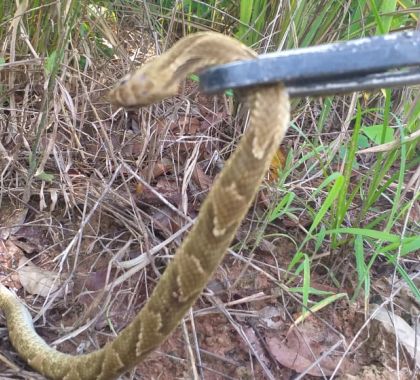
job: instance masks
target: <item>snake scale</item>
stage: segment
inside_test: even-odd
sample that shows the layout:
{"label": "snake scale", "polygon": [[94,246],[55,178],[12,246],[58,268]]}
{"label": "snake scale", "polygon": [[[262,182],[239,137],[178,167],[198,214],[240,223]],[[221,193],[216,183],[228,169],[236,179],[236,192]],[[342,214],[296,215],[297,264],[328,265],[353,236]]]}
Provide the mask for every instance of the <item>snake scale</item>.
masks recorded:
{"label": "snake scale", "polygon": [[[238,146],[215,181],[201,208],[194,226],[177,251],[147,302],[134,319],[113,341],[106,344],[103,348],[88,354],[76,356],[59,352],[48,345],[34,330],[30,314],[13,293],[0,284],[0,307],[6,318],[11,342],[20,355],[34,369],[48,378],[69,380],[114,379],[140,362],[152,351],[156,349],[175,328],[199,296],[225,254],[260,185],[274,154],[285,134],[289,120],[289,103],[287,90],[280,84],[257,87],[244,91],[244,97],[250,111],[250,123]],[[168,51],[144,65],[117,85],[109,94],[110,103],[120,106],[145,106],[177,94],[179,83],[189,74],[209,66],[239,60],[256,58],[256,54],[249,48],[232,38],[214,32],[203,32],[190,35],[180,40]]]}

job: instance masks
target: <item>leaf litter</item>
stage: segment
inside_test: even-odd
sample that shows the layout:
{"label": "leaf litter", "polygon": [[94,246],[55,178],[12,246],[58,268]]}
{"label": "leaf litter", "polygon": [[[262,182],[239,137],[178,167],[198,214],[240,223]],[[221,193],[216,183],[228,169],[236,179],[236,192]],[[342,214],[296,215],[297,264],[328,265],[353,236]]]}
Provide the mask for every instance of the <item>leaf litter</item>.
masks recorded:
{"label": "leaf litter", "polygon": [[[93,94],[106,91],[106,85],[123,75],[114,68],[124,66],[119,59],[112,71],[104,71],[98,61],[87,73],[72,73],[68,88],[56,92],[61,99],[50,118],[62,128],[42,136],[40,147],[45,152],[43,170],[53,176],[52,182],[38,181],[33,184],[29,205],[12,204],[26,182],[21,170],[28,163],[16,154],[22,149],[29,155],[26,145],[17,139],[4,143],[15,166],[8,166],[9,186],[16,186],[9,198],[3,194],[0,221],[0,280],[12,288],[49,322],[38,331],[50,342],[62,335],[58,348],[66,352],[88,352],[102,345],[132,319],[134,312],[142,306],[181,239],[172,239],[157,253],[149,254],[153,249],[179,231],[194,218],[214,179],[233,150],[245,119],[231,118],[232,100],[224,97],[223,101],[197,94],[196,83],[186,82],[184,96],[138,112],[118,113]],[[295,246],[294,242],[302,239],[301,231],[311,225],[311,216],[304,213],[295,218],[276,221],[266,228],[263,213],[272,206],[279,172],[285,164],[286,151],[280,150],[273,160],[267,187],[239,231],[231,253],[218,270],[212,283],[186,320],[187,338],[180,327],[165,344],[137,369],[134,378],[191,378],[189,351],[194,353],[193,361],[206,379],[294,378],[298,372],[308,378],[328,376],[335,372],[350,377],[355,373],[385,373],[375,367],[378,362],[396,368],[395,344],[372,344],[363,322],[363,308],[353,311],[349,304],[341,301],[294,326],[301,310],[301,301],[282,287]],[[411,325],[403,327],[398,315],[391,327],[376,335],[392,343],[396,336],[412,353]],[[322,264],[312,278],[312,287],[337,292],[342,291],[336,283],[327,281]],[[130,277],[124,277],[129,270],[118,265],[121,259],[128,261],[144,255],[152,265],[144,265]],[[26,87],[25,97],[15,97],[18,102],[28,101],[37,110],[35,88]],[[289,191],[303,192],[305,184],[296,180],[302,173],[297,172]],[[70,278],[75,285],[69,294],[60,286]],[[27,131],[33,129],[33,121],[21,115]],[[128,166],[150,186],[145,186],[124,165]],[[33,143],[33,135],[24,132],[25,142]],[[215,291],[220,299],[220,305],[212,303]],[[404,357],[400,357],[400,369],[408,365]],[[120,167],[115,183],[109,180]],[[140,35],[130,41],[143,40],[147,37]],[[398,310],[404,320],[408,318],[404,311]],[[194,161],[188,161],[195,147]],[[132,242],[127,250],[122,249],[128,241]],[[289,284],[299,286],[299,278]],[[316,177],[310,186],[317,187]],[[13,207],[4,206],[7,200]],[[82,117],[77,110],[85,110]],[[353,346],[348,345],[357,336]]]}

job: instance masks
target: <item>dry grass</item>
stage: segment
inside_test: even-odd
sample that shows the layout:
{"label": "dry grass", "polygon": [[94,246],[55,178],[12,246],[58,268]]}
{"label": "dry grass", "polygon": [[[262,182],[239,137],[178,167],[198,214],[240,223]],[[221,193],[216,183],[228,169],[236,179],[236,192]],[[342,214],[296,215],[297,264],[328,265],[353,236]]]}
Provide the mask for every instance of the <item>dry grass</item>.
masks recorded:
{"label": "dry grass", "polygon": [[[195,82],[187,82],[178,97],[141,110],[129,111],[113,109],[104,97],[115,81],[135,66],[171,45],[185,25],[176,22],[182,16],[175,12],[169,18],[165,35],[158,35],[157,18],[148,8],[132,13],[123,8],[118,21],[90,14],[87,38],[63,38],[64,53],[60,62],[37,55],[38,48],[24,34],[20,17],[29,17],[31,9],[22,7],[7,23],[8,32],[4,34],[3,56],[8,57],[0,75],[0,235],[0,280],[14,286],[33,313],[39,333],[62,351],[74,353],[88,352],[101,346],[130,321],[149,295],[165,266],[193,221],[213,179],[234,147],[246,121],[246,114],[240,110],[233,116],[237,106],[230,97],[211,98],[199,95]],[[305,99],[294,103],[293,124],[286,143],[286,150],[291,153],[278,184],[268,181],[238,234],[238,240],[201,299],[182,325],[161,349],[126,378],[286,379],[295,374],[290,367],[280,365],[274,355],[281,350],[280,338],[298,339],[290,332],[305,303],[302,293],[290,288],[303,286],[304,274],[295,275],[289,264],[307,235],[314,217],[328,195],[327,187],[314,194],[330,171],[341,171],[340,150],[350,140],[356,114],[358,94],[334,99],[329,116],[320,124],[326,106],[323,101]],[[379,352],[367,355],[370,345],[358,346],[366,337],[366,329],[359,330],[364,321],[363,295],[352,304],[340,298],[330,307],[314,313],[300,331],[303,337],[312,339],[319,331],[320,347],[334,350],[345,358],[342,368],[365,365],[382,359]],[[305,252],[315,252],[311,262],[311,288],[336,294],[351,294],[358,281],[349,244],[334,244],[333,238],[325,234],[320,248],[315,241],[308,241]],[[43,269],[58,274],[65,295],[54,294],[44,298],[31,295],[23,290],[17,276],[19,256],[26,256]],[[407,168],[403,200],[409,210],[392,229],[411,235],[416,233],[419,222],[408,223],[418,208],[419,174],[414,165]],[[4,338],[0,366],[3,378],[37,378],[16,356]],[[352,178],[368,180],[376,156],[369,152],[360,156]],[[268,220],[267,215],[286,194],[294,194],[296,198],[279,219]],[[388,194],[382,203],[365,211],[365,224],[389,211]],[[399,116],[408,102],[418,98],[418,92],[404,90],[396,95],[402,100],[393,110]],[[345,226],[358,218],[364,200],[356,196],[345,217]],[[99,32],[114,46],[113,55],[106,59],[97,40]],[[362,101],[365,109],[381,106],[383,99],[378,94]],[[384,261],[371,275],[375,278],[385,271],[388,279],[394,268]],[[388,282],[380,290],[377,281],[375,292],[390,302]],[[364,115],[365,122],[377,123],[380,116],[373,109]],[[73,23],[60,25],[62,36],[71,36]],[[405,259],[418,266],[418,253]],[[390,179],[397,169],[394,165],[384,180]],[[406,364],[411,361],[401,356],[396,362]],[[333,368],[339,360],[335,360],[323,368]],[[268,33],[260,46],[273,37]],[[313,363],[321,362],[317,351]],[[360,332],[360,339],[348,344]],[[402,375],[407,370],[396,366]],[[0,335],[7,335],[3,326]]]}

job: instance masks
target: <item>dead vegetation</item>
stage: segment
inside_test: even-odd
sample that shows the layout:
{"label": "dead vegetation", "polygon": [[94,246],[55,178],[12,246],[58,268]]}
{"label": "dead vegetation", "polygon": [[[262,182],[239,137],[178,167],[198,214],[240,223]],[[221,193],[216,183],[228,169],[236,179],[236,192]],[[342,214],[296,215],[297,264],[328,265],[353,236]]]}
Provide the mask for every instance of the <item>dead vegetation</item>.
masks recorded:
{"label": "dead vegetation", "polygon": [[[108,59],[92,49],[97,45],[75,40],[67,48],[60,67],[48,69],[49,58],[37,56],[19,26],[20,18],[16,14],[3,45],[6,62],[1,71],[0,120],[0,281],[16,291],[31,311],[39,334],[61,351],[80,354],[100,347],[126,325],[141,307],[194,220],[213,180],[234,148],[246,122],[246,114],[229,96],[207,97],[199,94],[195,81],[187,81],[178,97],[147,108],[129,111],[113,109],[106,101],[106,93],[115,81],[130,69],[169,46],[178,35],[173,31],[162,40],[151,33],[150,15],[126,16],[112,26],[103,19],[97,26],[113,46],[115,54]],[[323,168],[310,172],[311,166],[320,163],[309,140],[318,140],[327,147],[325,156],[337,154],[348,139],[355,115],[356,95],[338,99],[321,135],[316,126],[324,104],[319,100],[305,100],[295,103],[292,129],[252,210],[243,224],[231,251],[198,303],[172,337],[126,378],[149,379],[199,378],[206,379],[279,379],[341,376],[346,379],[413,378],[420,349],[405,345],[393,319],[394,331],[368,314],[363,293],[349,303],[358,282],[353,257],[347,252],[353,248],[344,244],[333,252],[329,235],[322,243],[322,249],[311,259],[311,308],[311,313],[303,318],[303,299],[298,290],[305,281],[302,274],[296,275],[289,265],[315,218],[310,211],[319,209],[323,200],[310,194],[324,182]],[[401,316],[411,327],[419,314],[418,300],[404,283],[393,281],[394,268],[384,261],[372,270],[375,303],[393,308],[396,317]],[[0,378],[27,379],[38,378],[15,354],[8,341],[6,327],[2,324],[0,331]],[[268,217],[287,191],[296,195],[294,206],[277,219]],[[405,196],[415,198],[419,184],[418,168],[410,167],[407,174]],[[413,281],[418,284],[418,252],[413,252],[404,264]],[[365,176],[374,156],[363,155],[353,176]],[[413,232],[418,224],[418,202],[412,202],[409,230]],[[369,210],[366,214],[367,221],[390,205],[383,204],[383,208]],[[293,172],[285,157],[291,152],[296,164]],[[309,241],[305,251],[315,250],[316,242]],[[375,104],[376,99],[366,99],[366,108]],[[355,198],[354,208],[361,207],[361,199]],[[334,301],[322,303],[326,296],[334,296]],[[277,177],[279,169],[287,172],[287,176]],[[19,51],[33,51],[20,57]]]}

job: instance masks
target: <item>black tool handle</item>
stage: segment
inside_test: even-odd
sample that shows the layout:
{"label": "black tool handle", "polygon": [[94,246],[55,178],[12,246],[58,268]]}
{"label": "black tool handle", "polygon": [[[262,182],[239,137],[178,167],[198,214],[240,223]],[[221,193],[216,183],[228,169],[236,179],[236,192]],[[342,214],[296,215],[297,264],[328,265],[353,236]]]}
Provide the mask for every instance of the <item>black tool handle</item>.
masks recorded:
{"label": "black tool handle", "polygon": [[[411,31],[349,41],[341,43],[336,43],[269,54],[261,56],[254,60],[235,62],[210,68],[200,74],[200,86],[205,92],[212,93],[221,91],[230,88],[238,88],[279,82],[283,82],[286,86],[295,88],[306,87],[311,82],[316,82],[318,87],[324,84],[348,81],[357,81],[360,88],[368,73],[385,73],[376,80],[376,87],[381,87],[379,79],[384,80],[387,76],[386,71],[393,69],[403,69],[413,66],[420,68],[420,32]],[[403,81],[404,76],[400,76],[398,80]],[[309,95],[306,90],[305,95]]]}

